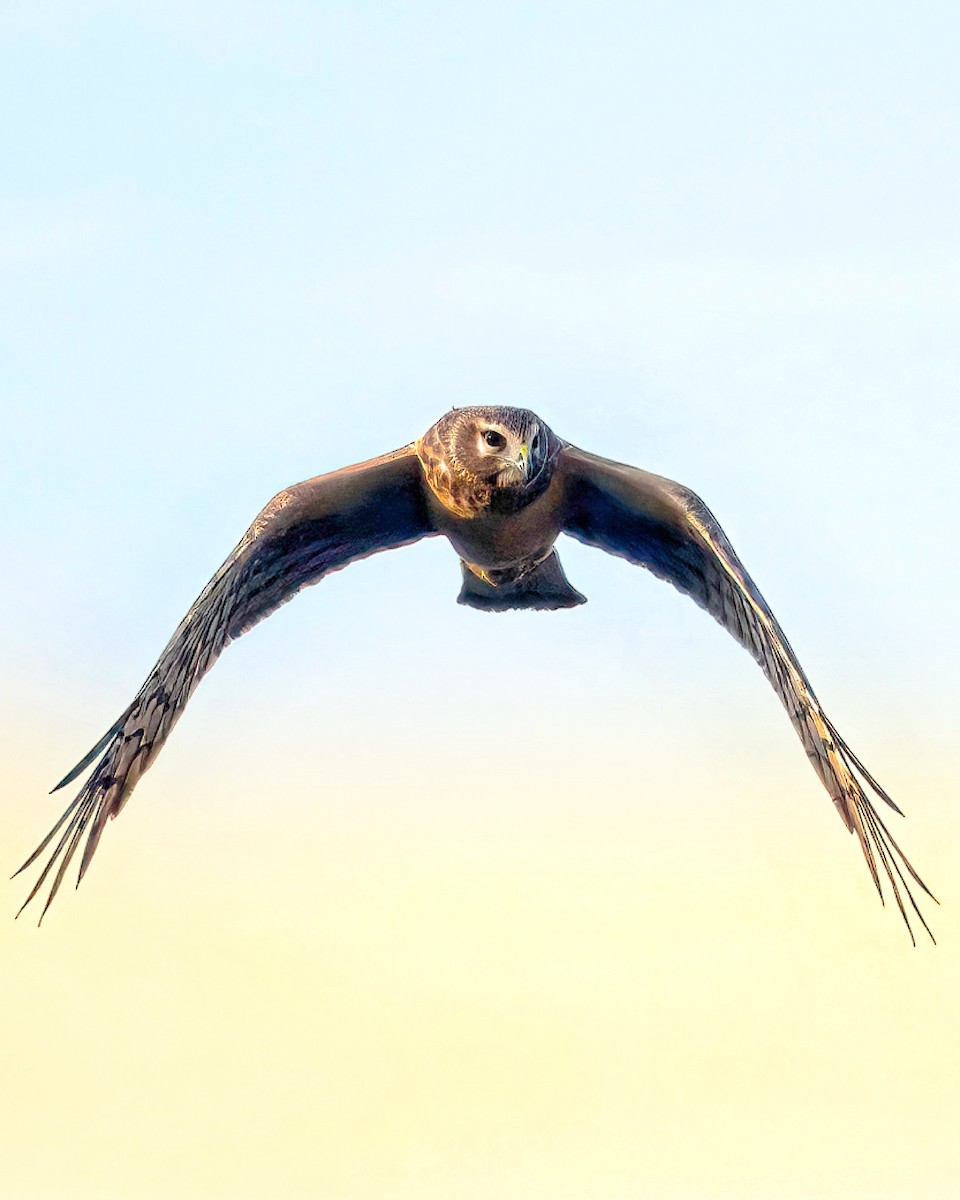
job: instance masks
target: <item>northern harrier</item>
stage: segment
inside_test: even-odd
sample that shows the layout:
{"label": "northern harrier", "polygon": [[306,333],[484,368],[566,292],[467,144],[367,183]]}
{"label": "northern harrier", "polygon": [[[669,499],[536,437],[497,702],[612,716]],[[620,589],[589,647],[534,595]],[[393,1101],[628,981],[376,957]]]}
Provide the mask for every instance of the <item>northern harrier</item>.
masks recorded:
{"label": "northern harrier", "polygon": [[282,491],[270,501],[194,603],[135,698],[99,742],[57,786],[63,788],[100,757],[92,773],[52,831],[19,870],[28,867],[57,839],[24,908],[56,866],[43,917],[86,833],[77,884],[87,870],[108,819],[119,814],[142,774],[155,758],[198,683],[230,641],[236,639],[303,588],[357,559],[443,534],[461,558],[462,575],[459,603],[486,610],[567,608],[586,602],[566,578],[553,545],[560,532],[644,567],[685,593],[714,617],[753,655],[784,705],[812,763],[848,830],[855,833],[882,900],[884,874],[912,938],[908,907],[931,933],[912,895],[911,882],[932,895],[895,842],[868,793],[899,812],[824,714],[781,628],[709,510],[693,492],[665,478],[587,453],[562,441],[531,411],[502,407],[473,407],[449,411],[419,440],[395,452],[309,480]]}

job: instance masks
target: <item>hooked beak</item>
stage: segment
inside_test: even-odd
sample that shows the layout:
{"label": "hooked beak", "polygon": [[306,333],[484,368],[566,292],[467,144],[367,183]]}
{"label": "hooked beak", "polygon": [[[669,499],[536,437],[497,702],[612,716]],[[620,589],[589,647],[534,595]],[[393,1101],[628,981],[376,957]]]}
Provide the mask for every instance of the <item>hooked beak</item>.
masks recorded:
{"label": "hooked beak", "polygon": [[498,477],[501,486],[525,486],[529,473],[529,448],[527,442],[520,445],[518,455],[514,458],[505,458],[501,460],[503,464]]}

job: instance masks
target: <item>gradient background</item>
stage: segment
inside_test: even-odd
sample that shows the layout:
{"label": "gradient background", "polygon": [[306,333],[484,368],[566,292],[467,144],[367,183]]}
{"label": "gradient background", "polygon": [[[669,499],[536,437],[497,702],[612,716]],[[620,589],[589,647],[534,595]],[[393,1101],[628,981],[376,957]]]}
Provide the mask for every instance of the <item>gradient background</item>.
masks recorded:
{"label": "gradient background", "polygon": [[957,381],[960,376],[960,93],[954,4],[828,4],[10,3],[0,8],[0,206],[3,538],[0,850],[12,871],[67,803],[45,793],[123,709],[188,605],[262,504],[283,485],[408,443],[452,404],[528,404],[568,440],[682,480],[706,497],[780,618],[834,721],[910,816],[894,833],[945,903],[930,915],[941,946],[912,949],[895,912],[886,912],[772,692],[750,659],[695,606],[641,571],[565,541],[561,558],[591,604],[574,612],[493,617],[457,607],[457,558],[436,540],[360,564],[309,591],[225,654],[100,851],[80,893],[65,889],[43,926],[11,919],[27,885],[6,884],[1,924],[0,1171],[9,1198],[654,1198],[955,1197],[960,1177],[960,926],[957,701]]}

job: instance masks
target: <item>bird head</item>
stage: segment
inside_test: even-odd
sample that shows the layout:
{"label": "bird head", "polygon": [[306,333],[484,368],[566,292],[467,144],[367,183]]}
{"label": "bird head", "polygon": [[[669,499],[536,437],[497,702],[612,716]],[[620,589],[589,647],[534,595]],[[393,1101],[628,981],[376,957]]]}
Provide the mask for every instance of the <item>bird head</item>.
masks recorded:
{"label": "bird head", "polygon": [[528,410],[498,406],[480,406],[449,410],[415,445],[429,486],[444,506],[459,516],[470,518],[486,511],[508,513],[520,509],[538,496],[549,484],[556,455],[563,444],[537,416]]}
{"label": "bird head", "polygon": [[555,439],[543,422],[529,410],[492,406],[453,409],[438,423],[437,433],[454,471],[493,489],[525,489],[537,479],[547,462]]}

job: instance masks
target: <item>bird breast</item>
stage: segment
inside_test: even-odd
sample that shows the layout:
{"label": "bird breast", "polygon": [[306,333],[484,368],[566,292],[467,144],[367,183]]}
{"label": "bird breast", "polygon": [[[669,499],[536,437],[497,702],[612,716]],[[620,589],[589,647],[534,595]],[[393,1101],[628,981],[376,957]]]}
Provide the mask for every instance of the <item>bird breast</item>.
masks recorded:
{"label": "bird breast", "polygon": [[500,570],[535,563],[546,556],[560,532],[562,489],[551,482],[547,489],[517,510],[506,514],[487,509],[467,518],[452,512],[429,488],[425,489],[432,523],[437,532],[447,537],[459,556],[467,562],[488,570]]}

